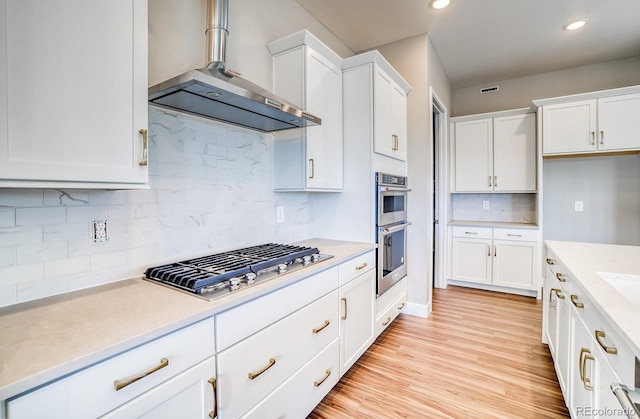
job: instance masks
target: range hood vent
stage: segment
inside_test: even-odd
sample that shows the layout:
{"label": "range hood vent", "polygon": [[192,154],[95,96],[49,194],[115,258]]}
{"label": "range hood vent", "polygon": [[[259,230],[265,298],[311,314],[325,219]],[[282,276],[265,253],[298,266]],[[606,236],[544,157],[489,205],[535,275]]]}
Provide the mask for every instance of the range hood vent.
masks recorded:
{"label": "range hood vent", "polygon": [[207,54],[207,66],[202,69],[192,70],[149,88],[149,102],[162,107],[264,132],[270,132],[321,124],[321,119],[302,110],[294,105],[245,79],[241,78],[239,74],[226,68],[225,59],[228,13],[228,0],[208,0]]}

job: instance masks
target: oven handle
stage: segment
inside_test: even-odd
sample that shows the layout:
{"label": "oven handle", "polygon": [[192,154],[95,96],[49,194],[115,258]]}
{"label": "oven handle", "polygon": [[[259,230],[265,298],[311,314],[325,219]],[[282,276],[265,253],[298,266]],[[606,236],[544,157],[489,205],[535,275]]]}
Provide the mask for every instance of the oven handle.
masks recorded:
{"label": "oven handle", "polygon": [[640,411],[633,402],[629,396],[627,387],[621,384],[615,383],[611,383],[610,387],[615,396],[616,396],[628,417],[629,418],[638,418],[640,415]]}
{"label": "oven handle", "polygon": [[379,228],[385,232],[386,233],[391,233],[402,230],[403,229],[412,224],[411,222],[404,222],[401,224],[395,225],[391,227],[380,226]]}
{"label": "oven handle", "polygon": [[408,192],[413,190],[410,188],[401,187],[393,186],[379,186],[378,188],[379,192],[395,191]]}

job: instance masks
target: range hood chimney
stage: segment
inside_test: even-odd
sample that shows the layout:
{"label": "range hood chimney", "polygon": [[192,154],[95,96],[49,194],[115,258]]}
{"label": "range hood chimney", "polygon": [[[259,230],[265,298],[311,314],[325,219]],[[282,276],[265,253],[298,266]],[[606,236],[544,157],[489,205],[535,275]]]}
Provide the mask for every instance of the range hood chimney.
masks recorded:
{"label": "range hood chimney", "polygon": [[270,132],[321,124],[321,119],[305,112],[296,106],[243,78],[237,73],[226,68],[225,57],[228,32],[228,0],[209,0],[207,15],[208,21],[206,33],[207,41],[207,63],[205,68],[193,70],[156,85],[149,88],[149,102],[158,106],[264,132]]}

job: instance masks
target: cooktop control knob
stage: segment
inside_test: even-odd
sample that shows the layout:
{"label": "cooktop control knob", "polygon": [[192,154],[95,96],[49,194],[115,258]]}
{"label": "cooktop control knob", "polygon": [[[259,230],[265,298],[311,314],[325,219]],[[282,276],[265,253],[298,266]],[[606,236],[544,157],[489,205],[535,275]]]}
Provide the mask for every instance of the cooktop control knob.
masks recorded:
{"label": "cooktop control knob", "polygon": [[312,255],[313,262],[317,262],[320,258],[320,254],[316,253]]}
{"label": "cooktop control knob", "polygon": [[311,256],[307,255],[305,255],[304,257],[303,255],[302,261],[303,265],[306,265],[310,263],[312,259]]}
{"label": "cooktop control knob", "polygon": [[250,272],[245,275],[245,277],[247,285],[253,284],[255,281],[257,275],[255,274],[256,273]]}
{"label": "cooktop control knob", "polygon": [[238,278],[232,277],[234,278],[230,278],[229,282],[231,291],[237,290],[240,286],[240,279]]}
{"label": "cooktop control knob", "polygon": [[279,264],[277,266],[278,273],[282,273],[286,271],[287,269],[287,265],[283,263]]}

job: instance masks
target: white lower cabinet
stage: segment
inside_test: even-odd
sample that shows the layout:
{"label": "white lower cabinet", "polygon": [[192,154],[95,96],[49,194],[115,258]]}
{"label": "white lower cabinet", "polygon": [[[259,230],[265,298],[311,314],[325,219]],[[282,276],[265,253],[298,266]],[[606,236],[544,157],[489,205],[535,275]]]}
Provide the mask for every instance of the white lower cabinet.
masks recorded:
{"label": "white lower cabinet", "polygon": [[340,287],[340,346],[340,377],[344,374],[368,348],[374,341],[374,329],[373,325],[375,293],[375,270],[371,269]]}
{"label": "white lower cabinet", "polygon": [[539,269],[538,264],[540,249],[537,230],[527,229],[516,229],[481,227],[459,227],[453,227],[452,254],[452,280],[525,290],[537,290],[539,279]]}
{"label": "white lower cabinet", "polygon": [[103,416],[104,419],[119,419],[140,418],[144,419],[201,418],[213,418],[217,416],[215,401],[216,394],[215,357],[211,357],[205,361],[174,377],[115,410]]}
{"label": "white lower cabinet", "polygon": [[[81,418],[101,416],[130,402],[132,411],[144,413],[154,409],[154,403],[167,403],[173,407],[189,400],[196,405],[184,406],[183,410],[198,412],[213,410],[213,399],[212,386],[208,385],[209,389],[208,398],[193,396],[204,388],[203,380],[215,379],[215,364],[211,362],[202,364],[193,371],[188,369],[214,355],[214,328],[213,317],[164,336],[49,384],[8,401],[6,415],[8,419],[31,418],[38,417]],[[114,415],[130,416],[126,407]],[[201,390],[188,389],[192,383]],[[180,414],[183,418],[199,417]],[[162,397],[154,396],[156,389]],[[185,376],[181,375],[187,370],[191,371]]]}
{"label": "white lower cabinet", "polygon": [[616,328],[604,318],[590,297],[557,257],[547,249],[546,262],[545,297],[543,301],[547,315],[544,327],[559,382],[566,403],[573,418],[626,417],[620,404],[610,388],[611,383],[634,383],[635,359],[633,352]]}
{"label": "white lower cabinet", "polygon": [[407,301],[407,277],[399,281],[388,290],[376,299],[376,314],[374,330],[375,337],[379,336],[393,321],[401,312],[405,306]]}

